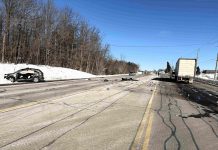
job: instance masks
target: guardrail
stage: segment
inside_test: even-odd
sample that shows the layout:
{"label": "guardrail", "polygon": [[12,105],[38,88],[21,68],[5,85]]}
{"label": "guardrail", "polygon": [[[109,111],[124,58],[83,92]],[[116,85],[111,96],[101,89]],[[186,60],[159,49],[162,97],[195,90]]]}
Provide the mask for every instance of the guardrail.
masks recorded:
{"label": "guardrail", "polygon": [[200,78],[197,78],[197,77],[193,80],[199,82],[206,84],[212,85],[213,86],[217,86],[218,88],[218,80],[208,80]]}

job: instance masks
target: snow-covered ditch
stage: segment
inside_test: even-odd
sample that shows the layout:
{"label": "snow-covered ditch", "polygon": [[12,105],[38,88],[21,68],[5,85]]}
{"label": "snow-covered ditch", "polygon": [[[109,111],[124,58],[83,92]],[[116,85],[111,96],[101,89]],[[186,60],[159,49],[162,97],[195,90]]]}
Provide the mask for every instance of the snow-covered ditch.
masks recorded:
{"label": "snow-covered ditch", "polygon": [[71,79],[91,78],[94,77],[96,76],[85,72],[82,72],[77,70],[66,68],[58,67],[54,67],[42,65],[21,64],[4,64],[0,63],[0,84],[12,83],[4,78],[4,74],[11,73],[12,73],[18,70],[26,68],[32,68],[39,69],[44,73],[44,77],[46,81],[53,80]]}

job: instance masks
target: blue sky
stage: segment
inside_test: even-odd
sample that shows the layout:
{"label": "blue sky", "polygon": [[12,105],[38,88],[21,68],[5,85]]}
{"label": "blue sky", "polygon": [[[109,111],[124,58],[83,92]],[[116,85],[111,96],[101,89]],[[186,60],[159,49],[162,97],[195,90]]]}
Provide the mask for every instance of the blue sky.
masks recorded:
{"label": "blue sky", "polygon": [[179,57],[196,57],[197,49],[199,49],[199,65],[201,69],[215,69],[215,61],[218,50],[218,0],[55,0],[55,2],[58,6],[63,8],[66,6],[71,8],[87,20],[90,24],[99,28],[103,37],[103,42],[111,45],[110,49],[113,56],[119,59],[122,57],[127,61],[131,61],[139,64],[142,70],[152,70],[166,67],[166,62],[168,61],[174,64]]}

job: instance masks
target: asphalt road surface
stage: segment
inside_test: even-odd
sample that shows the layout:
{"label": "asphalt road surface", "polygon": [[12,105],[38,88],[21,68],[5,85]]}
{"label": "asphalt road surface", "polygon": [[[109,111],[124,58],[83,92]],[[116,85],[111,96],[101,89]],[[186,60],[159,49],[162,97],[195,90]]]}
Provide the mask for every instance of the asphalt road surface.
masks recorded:
{"label": "asphalt road surface", "polygon": [[118,150],[139,149],[161,150],[166,149],[172,150],[177,149],[196,149],[215,150],[218,146],[218,122],[213,118],[203,114],[199,104],[190,101],[181,93],[176,83],[157,80],[152,80],[155,75],[137,77],[137,81],[121,81],[121,76],[108,78],[108,81],[103,78],[88,80],[75,80],[16,85],[0,86],[0,149],[8,150],[27,149],[31,150],[36,149],[63,150],[67,149],[72,150],[107,150],[114,149]]}

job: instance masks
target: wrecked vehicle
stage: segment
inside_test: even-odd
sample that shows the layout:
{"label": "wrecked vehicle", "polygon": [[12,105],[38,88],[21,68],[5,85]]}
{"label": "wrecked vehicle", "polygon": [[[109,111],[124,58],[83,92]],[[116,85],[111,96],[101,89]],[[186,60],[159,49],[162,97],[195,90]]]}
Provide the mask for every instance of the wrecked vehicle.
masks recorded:
{"label": "wrecked vehicle", "polygon": [[14,82],[18,81],[16,82],[31,81],[36,83],[39,82],[44,81],[44,76],[42,71],[38,69],[30,68],[24,68],[26,69],[22,69],[17,71],[13,73],[5,74],[4,77],[6,79],[12,81],[10,82]]}

